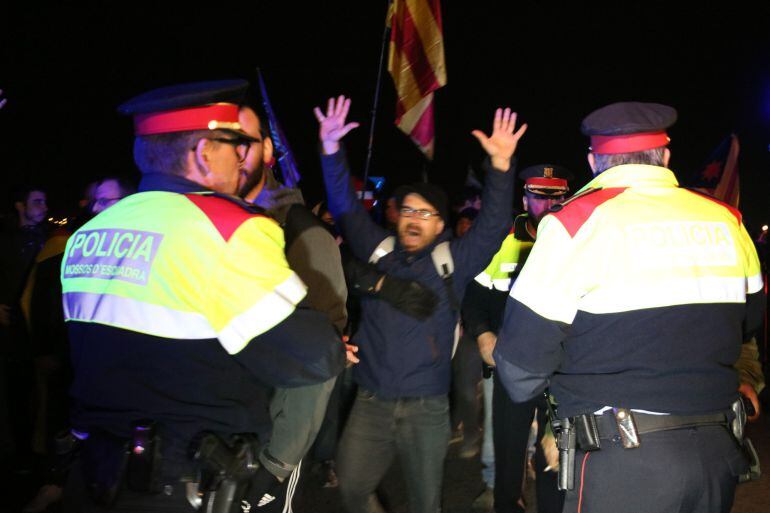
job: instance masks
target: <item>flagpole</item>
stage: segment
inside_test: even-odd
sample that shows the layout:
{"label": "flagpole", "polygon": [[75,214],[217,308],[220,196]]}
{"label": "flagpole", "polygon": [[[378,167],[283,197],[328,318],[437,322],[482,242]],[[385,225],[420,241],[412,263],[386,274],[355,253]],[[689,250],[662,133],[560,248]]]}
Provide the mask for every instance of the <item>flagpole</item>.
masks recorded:
{"label": "flagpole", "polygon": [[[373,104],[371,112],[371,122],[368,141],[366,161],[364,171],[362,196],[368,188],[368,179],[371,163],[377,111],[382,82],[383,64],[390,34],[390,23],[386,22],[382,40],[376,86],[374,95]],[[390,13],[390,7],[393,0],[388,0],[388,8],[386,12]]]}

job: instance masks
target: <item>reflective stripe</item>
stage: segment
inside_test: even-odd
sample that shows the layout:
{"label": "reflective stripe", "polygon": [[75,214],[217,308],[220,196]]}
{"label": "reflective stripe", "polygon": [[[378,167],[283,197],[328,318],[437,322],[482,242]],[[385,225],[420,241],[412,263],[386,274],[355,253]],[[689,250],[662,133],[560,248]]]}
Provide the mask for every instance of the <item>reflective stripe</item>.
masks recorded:
{"label": "reflective stripe", "polygon": [[669,279],[662,282],[633,286],[634,294],[629,294],[628,288],[623,286],[602,287],[590,292],[578,301],[577,309],[591,313],[612,313],[649,308],[700,303],[743,303],[746,299],[746,278],[716,277],[712,277],[681,279]]}
{"label": "reflective stripe", "polygon": [[762,274],[758,272],[756,275],[748,277],[747,282],[747,294],[752,294],[762,290],[764,286]]}
{"label": "reflective stripe", "polygon": [[476,276],[475,281],[486,288],[491,289],[495,289],[499,291],[505,292],[509,291],[511,281],[510,278],[506,278],[492,279],[485,271]]}
{"label": "reflective stripe", "polygon": [[206,318],[202,314],[195,312],[185,312],[166,307],[116,295],[85,292],[67,292],[62,295],[65,320],[99,323],[159,337],[182,339],[203,339],[216,338],[216,333]]}
{"label": "reflective stripe", "polygon": [[503,292],[508,292],[510,288],[511,278],[503,278],[499,279],[493,279],[493,285],[496,290]]}
{"label": "reflective stripe", "polygon": [[269,330],[281,322],[293,312],[296,305],[306,296],[306,286],[296,274],[292,273],[287,279],[276,287],[274,291],[263,297],[247,310],[234,318],[222,329],[218,335],[219,341],[229,354],[235,354],[242,350],[249,342],[253,338]]}

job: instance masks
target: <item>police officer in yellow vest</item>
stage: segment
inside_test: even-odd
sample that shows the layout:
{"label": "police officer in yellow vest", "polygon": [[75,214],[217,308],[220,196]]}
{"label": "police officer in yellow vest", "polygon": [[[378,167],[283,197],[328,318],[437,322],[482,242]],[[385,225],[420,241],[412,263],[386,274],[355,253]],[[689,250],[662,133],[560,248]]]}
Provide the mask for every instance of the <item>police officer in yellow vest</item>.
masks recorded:
{"label": "police officer in yellow vest", "polygon": [[179,85],[152,91],[122,104],[120,111],[133,116],[135,129],[134,158],[143,175],[139,192],[124,199],[83,226],[69,240],[62,265],[63,303],[71,340],[75,377],[72,389],[74,432],[83,440],[78,469],[73,470],[65,493],[67,510],[192,511],[201,504],[196,485],[215,509],[227,501],[238,508],[241,497],[255,510],[270,502],[277,479],[258,464],[267,456],[255,449],[269,431],[268,388],[302,386],[328,381],[342,370],[345,358],[344,348],[326,316],[304,307],[305,286],[285,262],[283,234],[276,222],[236,198],[241,165],[254,139],[240,129],[237,106],[248,85],[244,80]]}
{"label": "police officer in yellow vest", "polygon": [[[484,364],[494,368],[492,354],[502,320],[506,299],[512,283],[526,260],[535,241],[539,222],[552,206],[563,201],[569,189],[568,184],[573,175],[567,168],[552,164],[540,164],[525,168],[518,175],[524,182],[523,204],[526,212],[516,217],[511,231],[485,270],[468,286],[463,304],[464,328],[478,343]],[[534,414],[541,398],[519,403],[513,403],[496,375],[492,375],[492,387],[485,383],[485,394],[492,393],[492,400],[485,399],[485,403],[492,411],[493,454],[489,454],[489,440],[484,441],[487,449],[482,456],[483,465],[490,467],[482,472],[488,489],[477,499],[478,509],[486,509],[493,494],[495,511],[500,512],[524,511],[521,491],[526,461],[527,443]],[[537,480],[539,512],[561,511],[562,495],[557,493],[552,475],[544,475]],[[546,466],[544,456],[538,451],[538,471]],[[549,494],[545,481],[552,481],[553,491]],[[489,422],[485,422],[485,437],[490,436]],[[539,425],[544,426],[544,414]]]}
{"label": "police officer in yellow vest", "polygon": [[558,401],[558,435],[561,447],[560,486],[567,490],[564,512],[721,512],[731,510],[736,484],[748,465],[738,446],[748,447],[743,438],[737,374],[732,367],[744,343],[760,325],[764,300],[758,256],[738,211],[712,198],[680,187],[673,172],[667,168],[670,156],[666,129],[676,121],[676,110],[661,104],[622,102],[597,109],[583,120],[582,131],[592,139],[588,160],[595,178],[541,221],[535,245],[511,292],[494,357],[499,375],[514,401],[526,401],[541,394],[547,385]]}

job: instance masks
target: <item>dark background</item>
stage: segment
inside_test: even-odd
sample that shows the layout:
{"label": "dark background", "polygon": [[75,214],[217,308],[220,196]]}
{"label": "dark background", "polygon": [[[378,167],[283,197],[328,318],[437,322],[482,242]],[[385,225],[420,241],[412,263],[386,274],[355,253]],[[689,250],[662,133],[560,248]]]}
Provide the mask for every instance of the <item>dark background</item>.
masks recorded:
{"label": "dark background", "polygon": [[[384,75],[371,174],[387,176],[390,184],[418,180],[423,172],[455,193],[462,187],[469,163],[477,166],[483,155],[469,132],[476,127],[489,131],[494,108],[509,105],[531,126],[519,148],[520,165],[550,161],[571,167],[578,178],[573,190],[590,179],[585,157],[588,141],[578,132],[581,119],[595,108],[619,100],[657,101],[677,107],[680,121],[670,130],[673,169],[684,183],[701,168],[710,152],[734,129],[741,139],[741,205],[751,231],[770,220],[770,134],[770,7],[740,2],[700,3],[696,9],[673,2],[615,3],[615,7],[556,6],[545,2],[442,1],[448,85],[437,93],[437,139],[435,163],[426,164],[417,148],[393,126],[395,98],[389,74]],[[170,4],[159,0],[153,3],[104,2],[91,5],[63,1],[54,5],[26,2],[24,7],[6,7],[0,15],[0,86],[10,102],[0,113],[0,159],[4,197],[9,186],[31,178],[50,185],[52,204],[60,214],[78,197],[87,181],[108,174],[134,174],[131,152],[132,124],[114,111],[119,103],[151,88],[189,81],[241,77],[254,80],[256,65],[263,69],[271,99],[301,167],[304,193],[310,202],[321,198],[320,170],[316,155],[316,124],[311,108],[342,92],[354,99],[350,118],[363,124],[346,139],[353,168],[362,172],[387,1],[383,0],[307,2],[221,2]]]}

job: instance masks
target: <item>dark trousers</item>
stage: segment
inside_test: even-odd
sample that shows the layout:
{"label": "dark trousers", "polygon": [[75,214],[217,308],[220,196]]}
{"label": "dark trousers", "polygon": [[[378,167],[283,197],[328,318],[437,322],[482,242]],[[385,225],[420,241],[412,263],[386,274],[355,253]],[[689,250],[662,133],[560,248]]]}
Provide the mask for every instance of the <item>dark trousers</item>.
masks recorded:
{"label": "dark trousers", "polygon": [[707,426],[703,427],[647,433],[640,436],[641,446],[635,449],[624,449],[618,439],[602,439],[602,449],[590,453],[576,452],[575,489],[567,493],[564,512],[614,513],[620,511],[640,513],[676,512],[683,513],[706,513],[729,512],[732,506],[738,475],[746,469],[747,464],[731,434],[722,426]]}
{"label": "dark trousers", "polygon": [[558,491],[556,473],[543,471],[547,465],[538,440],[542,438],[547,421],[545,400],[539,397],[523,403],[515,403],[511,401],[501,381],[495,372],[493,395],[493,435],[495,458],[495,477],[494,496],[495,512],[500,513],[524,513],[520,503],[522,496],[527,456],[527,444],[534,415],[538,411],[538,431],[535,465],[536,473],[536,488],[539,513],[560,512],[565,494]]}
{"label": "dark trousers", "polygon": [[377,488],[392,463],[397,454],[404,472],[411,513],[438,513],[440,508],[444,461],[450,439],[448,396],[438,396],[396,399],[380,399],[370,392],[359,389],[356,399],[341,440],[337,460],[339,486],[345,508],[349,513],[379,513],[384,511],[375,494]]}
{"label": "dark trousers", "polygon": [[479,392],[479,385],[482,378],[482,361],[476,341],[468,335],[463,335],[460,339],[452,363],[451,416],[452,429],[455,429],[462,422],[464,437],[472,439],[479,436],[480,430],[481,404]]}

